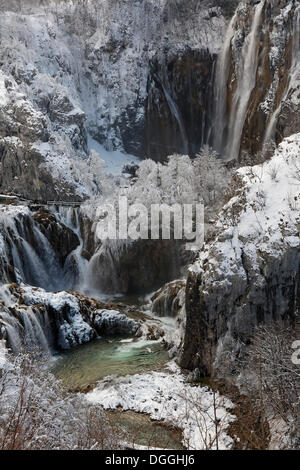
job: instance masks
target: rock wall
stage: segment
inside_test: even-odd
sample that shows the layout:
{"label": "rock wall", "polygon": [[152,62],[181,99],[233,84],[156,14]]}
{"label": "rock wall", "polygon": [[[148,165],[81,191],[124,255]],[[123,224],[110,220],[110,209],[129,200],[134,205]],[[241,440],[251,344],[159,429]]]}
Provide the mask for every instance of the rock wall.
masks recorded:
{"label": "rock wall", "polygon": [[199,368],[202,375],[233,375],[239,372],[240,364],[255,328],[261,322],[270,323],[275,321],[295,325],[299,314],[300,291],[299,184],[299,133],[282,142],[272,159],[264,164],[239,170],[236,176],[236,188],[215,224],[217,231],[216,238],[205,246],[197,262],[191,268],[187,279],[186,296],[186,328],[184,344],[180,362],[182,367],[190,369]]}
{"label": "rock wall", "polygon": [[[212,6],[211,2],[150,0],[134,1],[91,0],[87,2],[29,2],[20,10],[18,2],[2,2],[0,22],[1,37],[0,46],[0,192],[13,191],[32,199],[49,200],[80,200],[99,192],[88,172],[88,136],[93,138],[108,150],[118,149],[143,158],[153,152],[154,159],[162,159],[170,152],[197,151],[207,132],[207,88],[211,79],[211,65],[220,47],[226,23],[220,8]],[[182,140],[178,138],[178,118],[174,119],[174,111],[170,106],[171,102],[177,108],[188,143],[182,147]],[[157,84],[154,68],[167,71],[166,76],[159,75]],[[166,91],[171,81],[170,98],[162,90],[162,84]]]}
{"label": "rock wall", "polygon": [[150,75],[148,79],[146,111],[146,155],[150,158],[159,161],[171,154],[178,153],[195,155],[208,140],[212,126],[213,78],[213,72],[216,56],[211,54],[208,50],[191,50],[187,48],[185,52],[168,60],[167,57],[163,63],[161,58],[152,59]]}

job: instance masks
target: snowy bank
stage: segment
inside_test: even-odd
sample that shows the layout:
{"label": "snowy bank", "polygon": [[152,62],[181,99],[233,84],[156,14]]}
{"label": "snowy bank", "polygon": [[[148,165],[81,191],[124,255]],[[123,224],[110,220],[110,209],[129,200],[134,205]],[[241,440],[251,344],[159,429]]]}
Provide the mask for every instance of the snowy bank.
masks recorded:
{"label": "snowy bank", "polygon": [[[218,393],[214,394],[209,388],[195,386],[185,383],[185,378],[174,363],[170,363],[170,371],[162,372],[155,372],[122,377],[111,376],[101,381],[93,391],[87,394],[87,401],[100,404],[106,409],[115,409],[121,406],[124,411],[130,410],[151,415],[151,419],[162,421],[171,426],[175,426],[183,430],[183,444],[190,450],[215,449],[227,449],[231,448],[233,441],[226,432],[229,425],[235,418],[230,411],[233,407],[232,403]],[[219,422],[215,428],[215,418]],[[214,409],[214,399],[216,404]]]}

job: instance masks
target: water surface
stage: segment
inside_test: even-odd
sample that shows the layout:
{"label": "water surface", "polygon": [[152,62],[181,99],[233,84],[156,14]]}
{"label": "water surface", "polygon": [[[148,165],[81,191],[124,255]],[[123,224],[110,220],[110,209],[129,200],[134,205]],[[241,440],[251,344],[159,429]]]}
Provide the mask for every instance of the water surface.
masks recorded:
{"label": "water surface", "polygon": [[133,338],[116,337],[108,339],[101,338],[63,353],[58,356],[53,367],[53,372],[57,378],[61,379],[64,385],[73,390],[84,389],[94,384],[103,378],[110,375],[123,375],[132,374],[161,369],[168,360],[168,354],[160,342]]}

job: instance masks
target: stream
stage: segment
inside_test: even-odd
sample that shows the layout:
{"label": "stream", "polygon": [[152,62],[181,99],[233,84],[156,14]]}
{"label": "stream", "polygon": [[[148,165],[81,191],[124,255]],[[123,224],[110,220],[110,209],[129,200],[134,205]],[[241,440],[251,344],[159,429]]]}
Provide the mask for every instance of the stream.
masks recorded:
{"label": "stream", "polygon": [[114,338],[103,338],[97,339],[91,342],[60,354],[56,358],[53,371],[57,378],[59,378],[66,387],[72,390],[84,390],[97,382],[107,376],[114,375],[126,375],[162,369],[168,360],[168,354],[161,343],[157,341],[149,341],[142,339],[116,337]]}
{"label": "stream", "polygon": [[[111,337],[113,338],[100,338],[55,356],[52,371],[57,378],[61,380],[64,386],[73,391],[88,391],[99,381],[105,377],[112,375],[128,375],[146,372],[163,370],[169,359],[167,351],[160,341],[148,341],[142,338]],[[106,412],[109,418],[123,429],[128,437],[127,441],[129,445],[139,445],[149,447],[181,450],[183,447],[181,443],[182,437],[181,431],[169,427],[160,422],[152,421],[149,416],[131,411],[114,410]]]}

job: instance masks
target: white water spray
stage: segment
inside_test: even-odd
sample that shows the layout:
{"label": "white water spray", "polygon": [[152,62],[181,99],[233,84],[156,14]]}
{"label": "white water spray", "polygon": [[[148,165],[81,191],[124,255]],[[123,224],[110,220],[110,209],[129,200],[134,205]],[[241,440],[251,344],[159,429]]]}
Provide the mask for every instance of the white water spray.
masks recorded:
{"label": "white water spray", "polygon": [[239,154],[241,138],[246,116],[249,100],[256,83],[256,78],[258,63],[258,51],[259,47],[258,34],[258,30],[260,25],[261,17],[265,1],[262,1],[256,6],[250,32],[247,37],[243,46],[241,66],[238,74],[237,87],[234,94],[232,107],[230,115],[229,124],[228,139],[225,153],[228,160],[237,159]]}
{"label": "white water spray", "polygon": [[268,143],[274,140],[276,130],[276,126],[281,109],[283,104],[287,98],[292,84],[297,75],[299,75],[300,51],[300,6],[298,6],[295,11],[294,16],[293,39],[292,58],[291,69],[288,81],[284,95],[281,100],[279,104],[273,113],[266,128],[263,145],[265,149]]}
{"label": "white water spray", "polygon": [[235,14],[231,20],[227,30],[226,36],[222,50],[217,60],[214,90],[214,108],[213,112],[214,118],[213,146],[215,150],[221,154],[223,149],[224,138],[226,123],[227,93],[227,87],[231,58],[231,42],[234,35],[234,27],[237,14]]}

